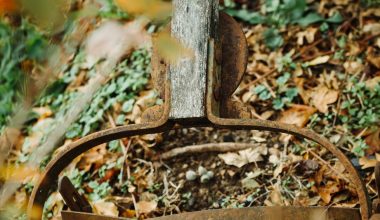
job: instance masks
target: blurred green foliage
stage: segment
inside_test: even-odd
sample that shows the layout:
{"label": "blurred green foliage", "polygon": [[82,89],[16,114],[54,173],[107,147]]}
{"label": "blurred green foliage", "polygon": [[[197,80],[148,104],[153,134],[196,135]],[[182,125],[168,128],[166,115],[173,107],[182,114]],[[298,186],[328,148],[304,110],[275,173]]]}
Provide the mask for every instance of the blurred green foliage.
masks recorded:
{"label": "blurred green foliage", "polygon": [[0,129],[7,123],[7,120],[12,113],[13,107],[22,94],[22,88],[28,74],[24,72],[22,66],[23,62],[33,62],[42,60],[45,56],[45,51],[48,44],[46,39],[42,34],[38,32],[37,28],[25,20],[24,19],[19,27],[12,27],[0,20],[0,107]]}

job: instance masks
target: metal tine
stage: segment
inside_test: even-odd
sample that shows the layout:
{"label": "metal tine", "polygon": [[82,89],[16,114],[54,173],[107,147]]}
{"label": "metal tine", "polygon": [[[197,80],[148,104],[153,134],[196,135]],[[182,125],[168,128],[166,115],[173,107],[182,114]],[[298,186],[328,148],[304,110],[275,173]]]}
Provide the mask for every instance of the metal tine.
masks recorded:
{"label": "metal tine", "polygon": [[68,177],[64,176],[59,182],[58,189],[63,198],[64,201],[71,211],[80,212],[92,213],[92,209],[90,204],[85,197],[80,194],[79,193],[71,182]]}

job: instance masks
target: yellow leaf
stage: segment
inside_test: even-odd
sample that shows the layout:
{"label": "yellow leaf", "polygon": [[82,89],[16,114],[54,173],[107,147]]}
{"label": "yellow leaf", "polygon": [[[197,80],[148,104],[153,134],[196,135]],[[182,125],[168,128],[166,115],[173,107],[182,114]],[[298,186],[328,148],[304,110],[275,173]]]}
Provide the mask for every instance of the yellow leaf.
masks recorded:
{"label": "yellow leaf", "polygon": [[170,2],[167,2],[159,0],[116,0],[117,5],[122,9],[129,13],[137,15],[144,15],[152,19],[157,19],[161,20],[166,18],[170,16],[171,15],[172,5]]}
{"label": "yellow leaf", "polygon": [[179,40],[172,37],[168,31],[164,31],[160,33],[159,33],[154,40],[154,44],[156,47],[158,52],[164,60],[165,60],[169,63],[175,63],[184,58],[189,58],[193,57],[193,53],[190,49],[185,47]]}
{"label": "yellow leaf", "polygon": [[9,165],[11,166],[6,166],[0,167],[0,179],[7,180],[17,181],[21,182],[22,181],[26,178],[30,176],[37,175],[39,175],[39,171],[38,168],[23,166],[17,166]]}

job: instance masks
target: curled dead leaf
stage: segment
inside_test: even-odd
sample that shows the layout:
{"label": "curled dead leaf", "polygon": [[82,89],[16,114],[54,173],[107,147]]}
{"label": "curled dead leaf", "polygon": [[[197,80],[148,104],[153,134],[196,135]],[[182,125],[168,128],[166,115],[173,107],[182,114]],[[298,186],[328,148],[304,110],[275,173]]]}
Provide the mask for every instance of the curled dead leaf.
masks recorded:
{"label": "curled dead leaf", "polygon": [[279,120],[282,123],[295,125],[299,127],[304,127],[307,123],[312,115],[317,111],[315,108],[309,106],[303,105],[292,105],[291,108],[283,112]]}

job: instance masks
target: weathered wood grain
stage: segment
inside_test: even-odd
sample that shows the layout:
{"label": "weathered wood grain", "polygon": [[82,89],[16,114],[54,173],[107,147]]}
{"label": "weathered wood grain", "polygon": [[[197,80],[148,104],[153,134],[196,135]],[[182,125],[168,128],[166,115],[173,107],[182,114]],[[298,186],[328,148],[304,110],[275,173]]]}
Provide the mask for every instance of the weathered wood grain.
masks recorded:
{"label": "weathered wood grain", "polygon": [[218,0],[173,0],[173,14],[171,26],[172,36],[178,39],[182,44],[193,52],[193,56],[189,57],[181,57],[177,63],[169,65],[169,76],[171,83],[171,102],[172,106],[170,116],[172,119],[195,118],[200,118],[205,117],[205,102],[208,55],[208,47],[209,39],[215,36],[218,19]]}

